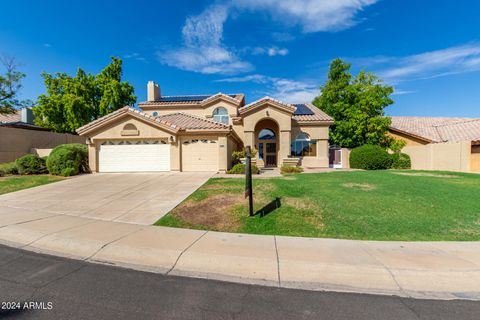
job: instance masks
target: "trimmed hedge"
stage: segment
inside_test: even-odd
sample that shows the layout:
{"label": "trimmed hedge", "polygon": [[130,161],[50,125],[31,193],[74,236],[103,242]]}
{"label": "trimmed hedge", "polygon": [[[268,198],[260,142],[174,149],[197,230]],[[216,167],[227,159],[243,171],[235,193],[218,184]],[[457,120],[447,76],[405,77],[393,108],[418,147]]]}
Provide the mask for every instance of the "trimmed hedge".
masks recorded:
{"label": "trimmed hedge", "polygon": [[44,159],[37,156],[33,154],[28,154],[15,160],[15,164],[19,174],[23,175],[34,174],[42,174],[47,172],[46,163]]}
{"label": "trimmed hedge", "polygon": [[282,174],[289,173],[299,173],[303,172],[303,168],[299,166],[282,165],[280,169],[280,171]]}
{"label": "trimmed hedge", "polygon": [[[245,174],[245,165],[241,163],[237,163],[239,164],[234,165],[231,169],[227,171],[227,174]],[[252,174],[259,174],[260,172],[260,171],[256,165],[252,164]]]}
{"label": "trimmed hedge", "polygon": [[87,146],[82,144],[63,144],[65,145],[60,145],[53,149],[47,160],[47,167],[49,172],[54,175],[69,176],[77,175],[77,174],[85,172],[89,172],[88,163],[88,155]]}
{"label": "trimmed hedge", "polygon": [[368,170],[379,170],[390,169],[392,162],[392,158],[385,149],[379,146],[373,145],[365,145],[360,147],[353,149],[350,155],[350,167],[352,168]]}
{"label": "trimmed hedge", "polygon": [[8,163],[4,163],[0,164],[0,176],[14,174],[18,174],[18,170],[16,165],[15,162],[10,162]]}
{"label": "trimmed hedge", "polygon": [[411,160],[409,155],[404,153],[395,153],[390,155],[392,163],[391,164],[391,168],[394,169],[411,169]]}

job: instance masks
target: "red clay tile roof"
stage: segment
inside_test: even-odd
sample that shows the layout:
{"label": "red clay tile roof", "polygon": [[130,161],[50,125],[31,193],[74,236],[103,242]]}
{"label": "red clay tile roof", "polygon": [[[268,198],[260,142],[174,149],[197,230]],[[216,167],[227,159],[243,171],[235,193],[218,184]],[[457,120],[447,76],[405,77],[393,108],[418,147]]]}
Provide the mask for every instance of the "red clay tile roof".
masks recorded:
{"label": "red clay tile roof", "polygon": [[174,125],[181,130],[215,130],[222,129],[227,130],[230,128],[228,125],[217,122],[203,118],[188,114],[182,113],[175,113],[173,114],[169,114],[157,117],[156,119],[162,123],[168,125]]}
{"label": "red clay tile roof", "polygon": [[269,102],[279,106],[293,113],[296,109],[296,107],[288,103],[285,103],[276,99],[272,98],[268,96],[265,96],[242,107],[238,109],[239,113],[241,114],[249,111],[257,107],[258,106],[262,105],[267,102]]}
{"label": "red clay tile roof", "polygon": [[311,104],[310,105],[309,103],[304,105],[311,110],[314,114],[312,115],[293,115],[292,118],[293,119],[299,122],[307,122],[311,121],[312,122],[319,121],[323,121],[334,122],[333,118],[315,106]]}
{"label": "red clay tile roof", "polygon": [[480,118],[456,118],[434,117],[413,117],[395,116],[390,118],[392,119],[391,129],[413,135],[435,143],[442,142],[476,141],[480,139]]}
{"label": "red clay tile roof", "polygon": [[21,110],[17,110],[15,113],[11,114],[4,115],[0,114],[0,123],[9,123],[20,122],[21,120]]}
{"label": "red clay tile roof", "polygon": [[181,130],[230,130],[229,126],[224,124],[192,115],[181,113],[176,113],[155,117],[137,109],[126,106],[107,115],[91,122],[77,129],[77,133],[81,134],[88,130],[98,126],[110,119],[122,113],[131,113],[144,118],[152,122],[166,126],[176,131]]}

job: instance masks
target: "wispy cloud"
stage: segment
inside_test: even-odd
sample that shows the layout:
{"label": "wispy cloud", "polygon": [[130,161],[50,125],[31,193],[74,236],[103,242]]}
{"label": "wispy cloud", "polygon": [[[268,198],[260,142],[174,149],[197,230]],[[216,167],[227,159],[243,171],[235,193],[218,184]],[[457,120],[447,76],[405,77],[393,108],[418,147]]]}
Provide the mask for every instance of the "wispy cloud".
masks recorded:
{"label": "wispy cloud", "polygon": [[378,2],[380,0],[285,0],[281,1],[275,0],[234,0],[233,2],[236,7],[240,9],[262,11],[266,11],[270,13],[271,17],[275,20],[292,25],[299,25],[303,32],[335,31],[347,29],[358,23],[358,20],[354,17],[365,8]]}
{"label": "wispy cloud", "polygon": [[262,95],[268,95],[285,102],[292,103],[300,103],[311,102],[314,98],[320,94],[318,86],[314,84],[307,82],[267,76],[259,74],[246,75],[248,76],[227,78],[216,80],[216,82],[222,82],[235,83],[250,82],[260,84],[262,84]]}
{"label": "wispy cloud", "polygon": [[403,57],[386,59],[385,61],[391,65],[380,69],[379,74],[385,80],[393,83],[411,80],[428,79],[446,76],[449,75],[476,71],[480,71],[480,44],[475,43],[438,50]]}
{"label": "wispy cloud", "polygon": [[126,59],[133,59],[139,61],[146,62],[146,58],[140,55],[139,53],[135,52],[130,54],[125,54],[124,57]]}
{"label": "wispy cloud", "polygon": [[48,43],[44,43],[43,46],[46,48],[50,48],[51,46],[52,45]]}
{"label": "wispy cloud", "polygon": [[251,70],[252,68],[251,64],[242,60],[231,50],[222,43],[223,35],[223,26],[228,17],[229,7],[221,5],[215,5],[208,8],[199,15],[187,18],[186,22],[182,29],[183,47],[177,48],[163,52],[161,51],[157,52],[159,58],[162,63],[184,70],[198,72],[208,74],[234,74]]}
{"label": "wispy cloud", "polygon": [[[253,65],[238,55],[243,50],[236,50],[224,44],[223,37],[224,25],[232,13],[241,14],[247,11],[259,11],[268,12],[273,19],[290,26],[300,26],[303,32],[336,31],[346,29],[354,25],[358,22],[354,17],[364,8],[375,3],[380,0],[237,0],[232,0],[225,3],[217,3],[207,7],[202,13],[187,18],[182,30],[182,37],[183,43],[180,47],[157,51],[158,59],[164,64],[184,70],[210,74],[236,74],[253,70]],[[288,49],[274,46],[259,47],[252,51],[253,54],[264,54],[270,56],[284,56],[290,53]],[[275,33],[271,36],[278,41],[290,41],[295,38],[289,33]]]}
{"label": "wispy cloud", "polygon": [[399,89],[395,88],[395,90],[393,94],[391,95],[404,95],[416,93],[416,91],[412,90],[407,90]]}
{"label": "wispy cloud", "polygon": [[276,46],[273,46],[269,47],[264,47],[246,48],[242,51],[250,52],[254,55],[267,55],[271,57],[276,56],[286,56],[289,52],[290,51],[286,48],[280,48]]}

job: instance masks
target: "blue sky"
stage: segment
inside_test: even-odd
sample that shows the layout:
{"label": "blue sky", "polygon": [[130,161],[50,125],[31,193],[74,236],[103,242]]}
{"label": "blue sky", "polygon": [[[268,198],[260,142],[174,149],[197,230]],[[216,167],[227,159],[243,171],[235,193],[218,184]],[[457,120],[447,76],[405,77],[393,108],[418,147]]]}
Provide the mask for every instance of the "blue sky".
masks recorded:
{"label": "blue sky", "polygon": [[147,80],[159,82],[164,95],[245,92],[248,102],[267,95],[289,102],[305,102],[319,93],[318,86],[325,81],[329,62],[338,56],[352,63],[352,72],[357,73],[361,68],[375,72],[396,89],[395,104],[386,110],[389,115],[446,116],[480,117],[480,5],[479,1],[387,0],[292,0],[174,1],[85,1],[7,1],[2,4],[2,16],[0,20],[0,54],[16,56],[26,77],[21,97],[34,100],[44,89],[40,72],[66,72],[73,75],[78,67],[95,74],[106,65],[111,55],[121,57],[124,62],[124,78],[134,85],[140,102],[145,99]]}

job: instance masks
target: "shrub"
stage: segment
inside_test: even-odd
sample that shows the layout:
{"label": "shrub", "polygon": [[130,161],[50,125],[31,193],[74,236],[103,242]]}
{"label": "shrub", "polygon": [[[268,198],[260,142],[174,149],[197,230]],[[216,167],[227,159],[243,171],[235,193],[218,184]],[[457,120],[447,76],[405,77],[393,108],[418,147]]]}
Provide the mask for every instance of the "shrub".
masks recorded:
{"label": "shrub", "polygon": [[33,154],[29,154],[19,158],[15,162],[19,174],[23,175],[28,174],[42,174],[47,172],[45,160]]}
{"label": "shrub", "polygon": [[[245,148],[243,149],[238,151],[234,151],[232,154],[232,159],[233,165],[240,163],[240,159],[246,157],[246,152]],[[252,157],[255,157],[257,153],[257,150],[253,148],[251,150]]]}
{"label": "shrub", "polygon": [[[241,163],[237,163],[237,164],[233,166],[230,170],[227,171],[227,174],[245,174],[245,165]],[[259,174],[260,172],[260,171],[256,165],[252,164],[252,174]]]}
{"label": "shrub", "polygon": [[394,169],[411,169],[411,160],[409,155],[404,153],[395,153],[390,155],[391,159],[391,168]]}
{"label": "shrub", "polygon": [[280,169],[280,170],[282,174],[289,173],[299,173],[303,172],[303,168],[298,166],[284,165],[282,165]]}
{"label": "shrub", "polygon": [[11,162],[9,163],[4,163],[0,164],[0,171],[3,172],[4,175],[11,174],[18,174],[18,170],[16,165],[15,162]]}
{"label": "shrub", "polygon": [[53,149],[47,160],[47,165],[48,171],[52,174],[56,175],[69,176],[76,175],[83,172],[89,172],[88,163],[88,153],[86,145],[78,144],[63,144],[65,145],[60,145]]}
{"label": "shrub", "polygon": [[388,153],[385,149],[379,146],[373,145],[365,145],[353,149],[350,155],[350,167],[352,168],[370,170],[377,170],[390,169],[392,160]]}

